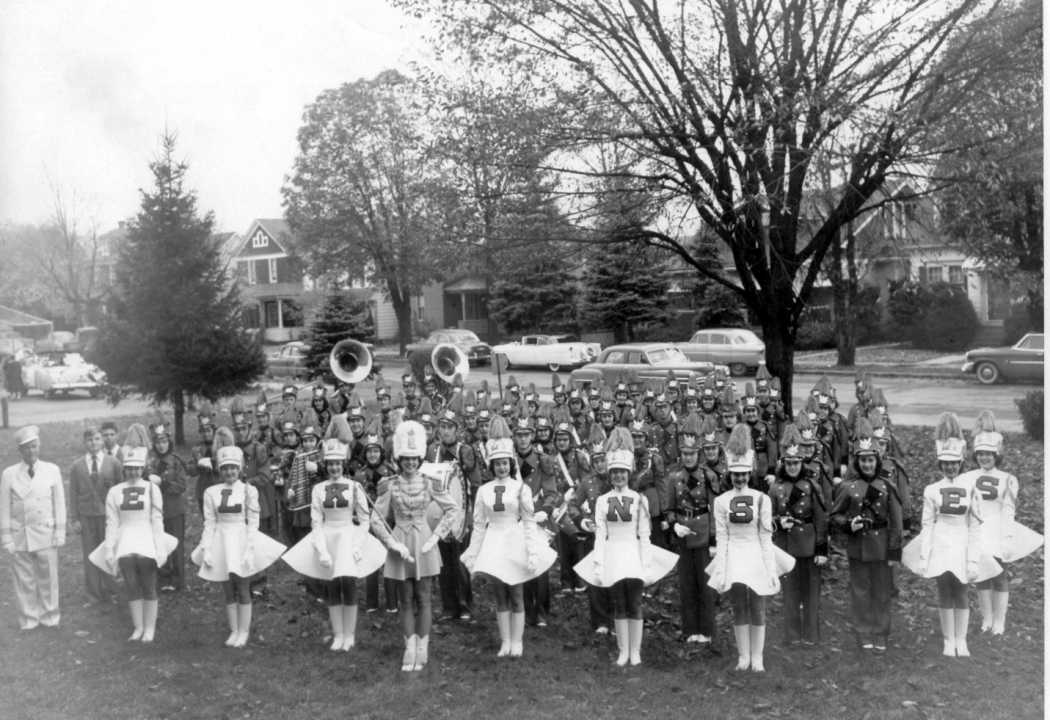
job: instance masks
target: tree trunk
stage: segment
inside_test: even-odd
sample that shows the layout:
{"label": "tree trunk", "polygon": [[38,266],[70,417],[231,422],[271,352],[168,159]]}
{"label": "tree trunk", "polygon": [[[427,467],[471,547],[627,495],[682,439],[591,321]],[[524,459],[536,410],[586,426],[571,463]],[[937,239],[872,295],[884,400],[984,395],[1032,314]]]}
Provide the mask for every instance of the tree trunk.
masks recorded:
{"label": "tree trunk", "polygon": [[[851,367],[855,364],[856,352],[855,306],[856,296],[856,267],[855,258],[850,258],[852,247],[852,232],[847,229],[847,248],[843,248],[837,237],[831,244],[831,261],[828,274],[832,284],[833,296],[833,316],[837,354],[837,365],[841,367]],[[850,267],[849,274],[845,278],[842,271],[843,259]]]}
{"label": "tree trunk", "polygon": [[184,396],[183,391],[179,390],[175,394],[173,399],[174,425],[175,434],[174,435],[174,446],[179,447],[184,446],[184,431],[183,424],[185,411]]}
{"label": "tree trunk", "polygon": [[780,379],[781,387],[781,397],[786,413],[792,417],[792,397],[795,345],[795,333],[786,317],[787,313],[779,310],[769,313],[761,313],[761,322],[766,352],[766,363],[768,371],[774,376]]}
{"label": "tree trunk", "polygon": [[391,301],[395,311],[398,325],[399,355],[405,357],[407,345],[411,343],[412,337],[412,324],[411,297],[406,293],[402,293],[393,283],[387,282],[390,289]]}

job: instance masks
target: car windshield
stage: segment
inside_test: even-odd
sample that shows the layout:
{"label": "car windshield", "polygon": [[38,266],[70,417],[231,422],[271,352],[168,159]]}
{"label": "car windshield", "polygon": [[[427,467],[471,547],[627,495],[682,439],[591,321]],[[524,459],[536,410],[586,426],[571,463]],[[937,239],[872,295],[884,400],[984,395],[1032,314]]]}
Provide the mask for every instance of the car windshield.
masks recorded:
{"label": "car windshield", "polygon": [[476,334],[470,331],[452,331],[446,333],[451,342],[474,343],[479,343],[480,341]]}
{"label": "car windshield", "polygon": [[650,364],[661,364],[688,363],[689,361],[685,355],[677,348],[663,348],[652,350],[647,353],[648,360]]}
{"label": "car windshield", "polygon": [[1017,347],[1021,349],[1036,350],[1043,350],[1043,341],[1044,339],[1042,335],[1030,335],[1022,340]]}

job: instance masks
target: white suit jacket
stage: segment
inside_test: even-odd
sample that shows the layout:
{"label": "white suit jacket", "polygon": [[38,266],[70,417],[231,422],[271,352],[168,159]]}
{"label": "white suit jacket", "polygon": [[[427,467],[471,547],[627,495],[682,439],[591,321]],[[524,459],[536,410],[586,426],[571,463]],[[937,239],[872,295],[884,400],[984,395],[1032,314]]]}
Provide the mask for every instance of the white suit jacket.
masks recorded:
{"label": "white suit jacket", "polygon": [[56,464],[38,460],[34,467],[34,477],[30,478],[27,465],[23,462],[7,467],[0,476],[0,545],[13,544],[16,551],[31,552],[64,545],[66,532],[66,500],[61,474]]}

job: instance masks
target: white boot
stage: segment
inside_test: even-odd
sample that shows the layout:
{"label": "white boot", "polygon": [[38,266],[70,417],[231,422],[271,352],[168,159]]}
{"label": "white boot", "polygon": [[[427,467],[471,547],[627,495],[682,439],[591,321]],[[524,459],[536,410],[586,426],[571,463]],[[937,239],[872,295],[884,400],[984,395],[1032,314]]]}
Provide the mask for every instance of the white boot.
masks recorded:
{"label": "white boot", "polygon": [[614,664],[622,667],[626,665],[629,659],[630,634],[629,621],[625,618],[614,618],[614,624],[619,654]]}
{"label": "white boot", "polygon": [[525,625],[525,612],[511,612],[509,622],[509,637],[510,639],[509,652],[510,657],[521,657],[523,653],[523,637]]}
{"label": "white boot", "polygon": [[142,643],[150,643],[154,640],[156,624],[158,615],[158,600],[143,600],[143,632],[141,638]]}
{"label": "white boot", "polygon": [[418,640],[418,635],[413,635],[405,638],[405,648],[401,670],[404,671],[412,671],[415,665]]}
{"label": "white boot", "polygon": [[424,668],[428,661],[428,646],[429,636],[419,636],[416,651],[416,655],[413,670],[419,671]]}
{"label": "white boot", "polygon": [[238,604],[238,634],[234,646],[239,648],[245,646],[249,638],[252,615],[252,603]]}
{"label": "white boot", "polygon": [[939,608],[938,611],[942,635],[944,640],[943,655],[949,657],[955,657],[956,653],[954,609]]}
{"label": "white boot", "polygon": [[510,654],[511,640],[511,613],[508,611],[497,611],[496,616],[499,633],[501,642],[497,657],[505,657]]}
{"label": "white boot", "polygon": [[1005,630],[1005,622],[1008,606],[1009,596],[1009,592],[994,591],[992,594],[992,624],[991,631],[993,635],[1002,635]]}
{"label": "white boot", "polygon": [[967,646],[967,635],[970,611],[969,608],[961,609],[956,608],[954,612],[955,638],[956,652],[957,657],[970,657],[970,653]]}
{"label": "white boot", "polygon": [[356,628],[358,607],[355,603],[354,605],[344,605],[342,611],[343,633],[344,637],[341,650],[348,651],[354,647],[356,643]]}
{"label": "white boot", "polygon": [[644,624],[642,619],[628,619],[629,633],[629,661],[632,666],[641,665],[640,649],[642,642],[644,630]]}
{"label": "white boot", "polygon": [[132,600],[128,603],[134,630],[128,641],[137,641],[141,640],[144,630],[144,617],[143,600]]}
{"label": "white boot", "polygon": [[330,651],[341,651],[344,641],[343,612],[343,606],[339,605],[330,605],[328,608],[330,623],[332,628],[333,636],[332,642],[330,646]]}
{"label": "white boot", "polygon": [[230,634],[225,642],[225,646],[232,647],[236,644],[238,633],[238,615],[237,604],[233,603],[226,605],[226,613],[230,630]]}
{"label": "white boot", "polygon": [[992,593],[991,589],[980,589],[977,591],[978,599],[978,604],[981,616],[981,632],[987,632],[991,630],[993,626],[993,614],[994,616]]}
{"label": "white boot", "polygon": [[750,668],[756,672],[765,672],[763,659],[766,625],[749,625],[750,649]]}
{"label": "white boot", "polygon": [[750,625],[733,625],[734,635],[738,650],[738,662],[735,670],[748,670],[751,666]]}

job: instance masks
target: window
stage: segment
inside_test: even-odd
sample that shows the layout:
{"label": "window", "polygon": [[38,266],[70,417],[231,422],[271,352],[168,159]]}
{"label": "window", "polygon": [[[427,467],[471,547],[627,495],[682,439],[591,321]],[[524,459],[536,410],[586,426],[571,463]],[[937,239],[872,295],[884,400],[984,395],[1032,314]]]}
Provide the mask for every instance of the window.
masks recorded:
{"label": "window", "polygon": [[729,344],[728,340],[724,335],[717,333],[711,333],[711,344],[715,344],[720,345]]}
{"label": "window", "polygon": [[1043,335],[1035,334],[1027,336],[1017,343],[1016,348],[1031,351],[1039,351],[1043,350]]}
{"label": "window", "polygon": [[692,342],[698,344],[708,344],[710,341],[708,333],[698,333],[693,337]]}
{"label": "window", "polygon": [[273,284],[278,282],[277,262],[277,258],[272,258],[268,260],[268,269],[269,283]]}
{"label": "window", "polygon": [[260,229],[252,236],[252,248],[264,248],[268,246],[268,236]]}
{"label": "window", "polygon": [[255,269],[255,261],[249,261],[245,263],[247,269],[247,273],[246,271],[248,285],[253,285],[257,284],[257,279]]}
{"label": "window", "polygon": [[943,280],[943,268],[939,266],[925,266],[919,268],[919,275],[920,283],[927,284],[932,284],[944,281]]}
{"label": "window", "polygon": [[948,267],[948,282],[953,285],[965,286],[965,275],[961,265],[952,265]]}
{"label": "window", "polygon": [[622,351],[613,351],[608,353],[604,361],[605,362],[611,364],[622,364],[624,361],[625,353]]}
{"label": "window", "polygon": [[642,361],[642,356],[640,352],[634,351],[636,352],[630,352],[627,357],[627,364],[640,364]]}

